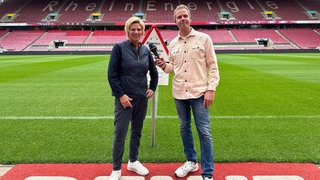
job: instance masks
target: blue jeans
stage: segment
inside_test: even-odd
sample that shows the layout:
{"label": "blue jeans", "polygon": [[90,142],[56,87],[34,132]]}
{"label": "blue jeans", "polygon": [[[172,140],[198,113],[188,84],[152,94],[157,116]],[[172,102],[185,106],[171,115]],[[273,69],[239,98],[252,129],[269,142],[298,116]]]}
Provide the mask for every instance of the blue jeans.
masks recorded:
{"label": "blue jeans", "polygon": [[175,99],[176,108],[180,121],[180,133],[183,143],[184,149],[184,153],[188,161],[197,162],[197,153],[194,147],[194,142],[192,130],[191,125],[191,107],[193,114],[194,118],[196,127],[200,141],[201,156],[200,161],[201,166],[202,170],[202,176],[212,176],[214,171],[213,158],[214,152],[213,154],[213,149],[212,136],[210,130],[210,126],[209,109],[203,107],[204,97],[193,99],[189,99],[183,100]]}

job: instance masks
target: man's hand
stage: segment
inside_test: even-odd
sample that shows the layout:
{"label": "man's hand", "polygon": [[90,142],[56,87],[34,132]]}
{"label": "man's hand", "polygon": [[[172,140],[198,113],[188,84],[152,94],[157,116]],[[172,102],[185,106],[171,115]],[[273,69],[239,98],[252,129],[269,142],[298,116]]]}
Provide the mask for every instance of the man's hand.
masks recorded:
{"label": "man's hand", "polygon": [[166,63],[164,59],[162,58],[164,57],[159,57],[161,58],[155,58],[156,65],[162,69],[164,70],[166,66]]}
{"label": "man's hand", "polygon": [[204,93],[204,98],[203,107],[208,108],[210,107],[214,100],[215,94],[216,93],[212,90],[209,90]]}

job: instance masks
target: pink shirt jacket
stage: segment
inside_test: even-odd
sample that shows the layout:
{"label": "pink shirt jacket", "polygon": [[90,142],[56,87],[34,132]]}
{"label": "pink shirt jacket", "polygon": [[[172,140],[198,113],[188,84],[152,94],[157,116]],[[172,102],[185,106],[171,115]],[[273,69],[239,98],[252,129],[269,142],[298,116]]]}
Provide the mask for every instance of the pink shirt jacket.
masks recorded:
{"label": "pink shirt jacket", "polygon": [[169,64],[166,65],[164,72],[169,73],[175,73],[172,82],[172,93],[174,98],[179,99],[185,99],[198,98],[202,96],[207,90],[211,90],[215,91],[220,79],[216,55],[215,52],[212,41],[210,36],[204,33],[192,29],[192,30],[188,36],[184,38],[179,35],[170,42],[169,47]]}

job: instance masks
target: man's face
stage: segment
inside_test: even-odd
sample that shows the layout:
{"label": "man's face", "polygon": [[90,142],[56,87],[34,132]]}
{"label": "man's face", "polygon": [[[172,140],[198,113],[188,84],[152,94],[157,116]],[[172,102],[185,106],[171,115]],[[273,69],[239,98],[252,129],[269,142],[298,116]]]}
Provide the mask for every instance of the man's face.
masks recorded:
{"label": "man's face", "polygon": [[143,33],[142,29],[139,23],[133,23],[130,28],[129,34],[129,38],[131,42],[135,43],[139,42],[141,37],[142,37]]}
{"label": "man's face", "polygon": [[189,30],[190,28],[190,20],[191,22],[190,15],[187,13],[189,12],[185,9],[179,9],[178,11],[177,9],[175,16],[176,14],[176,18],[175,20],[176,24],[180,30]]}

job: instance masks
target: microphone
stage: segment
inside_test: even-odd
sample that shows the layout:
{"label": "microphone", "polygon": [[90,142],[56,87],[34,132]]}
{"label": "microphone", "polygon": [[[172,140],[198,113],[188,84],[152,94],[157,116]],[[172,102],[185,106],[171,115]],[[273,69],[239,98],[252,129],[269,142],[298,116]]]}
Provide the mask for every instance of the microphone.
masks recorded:
{"label": "microphone", "polygon": [[150,51],[157,57],[159,58],[159,54],[158,54],[156,45],[154,43],[150,43],[149,46]]}

